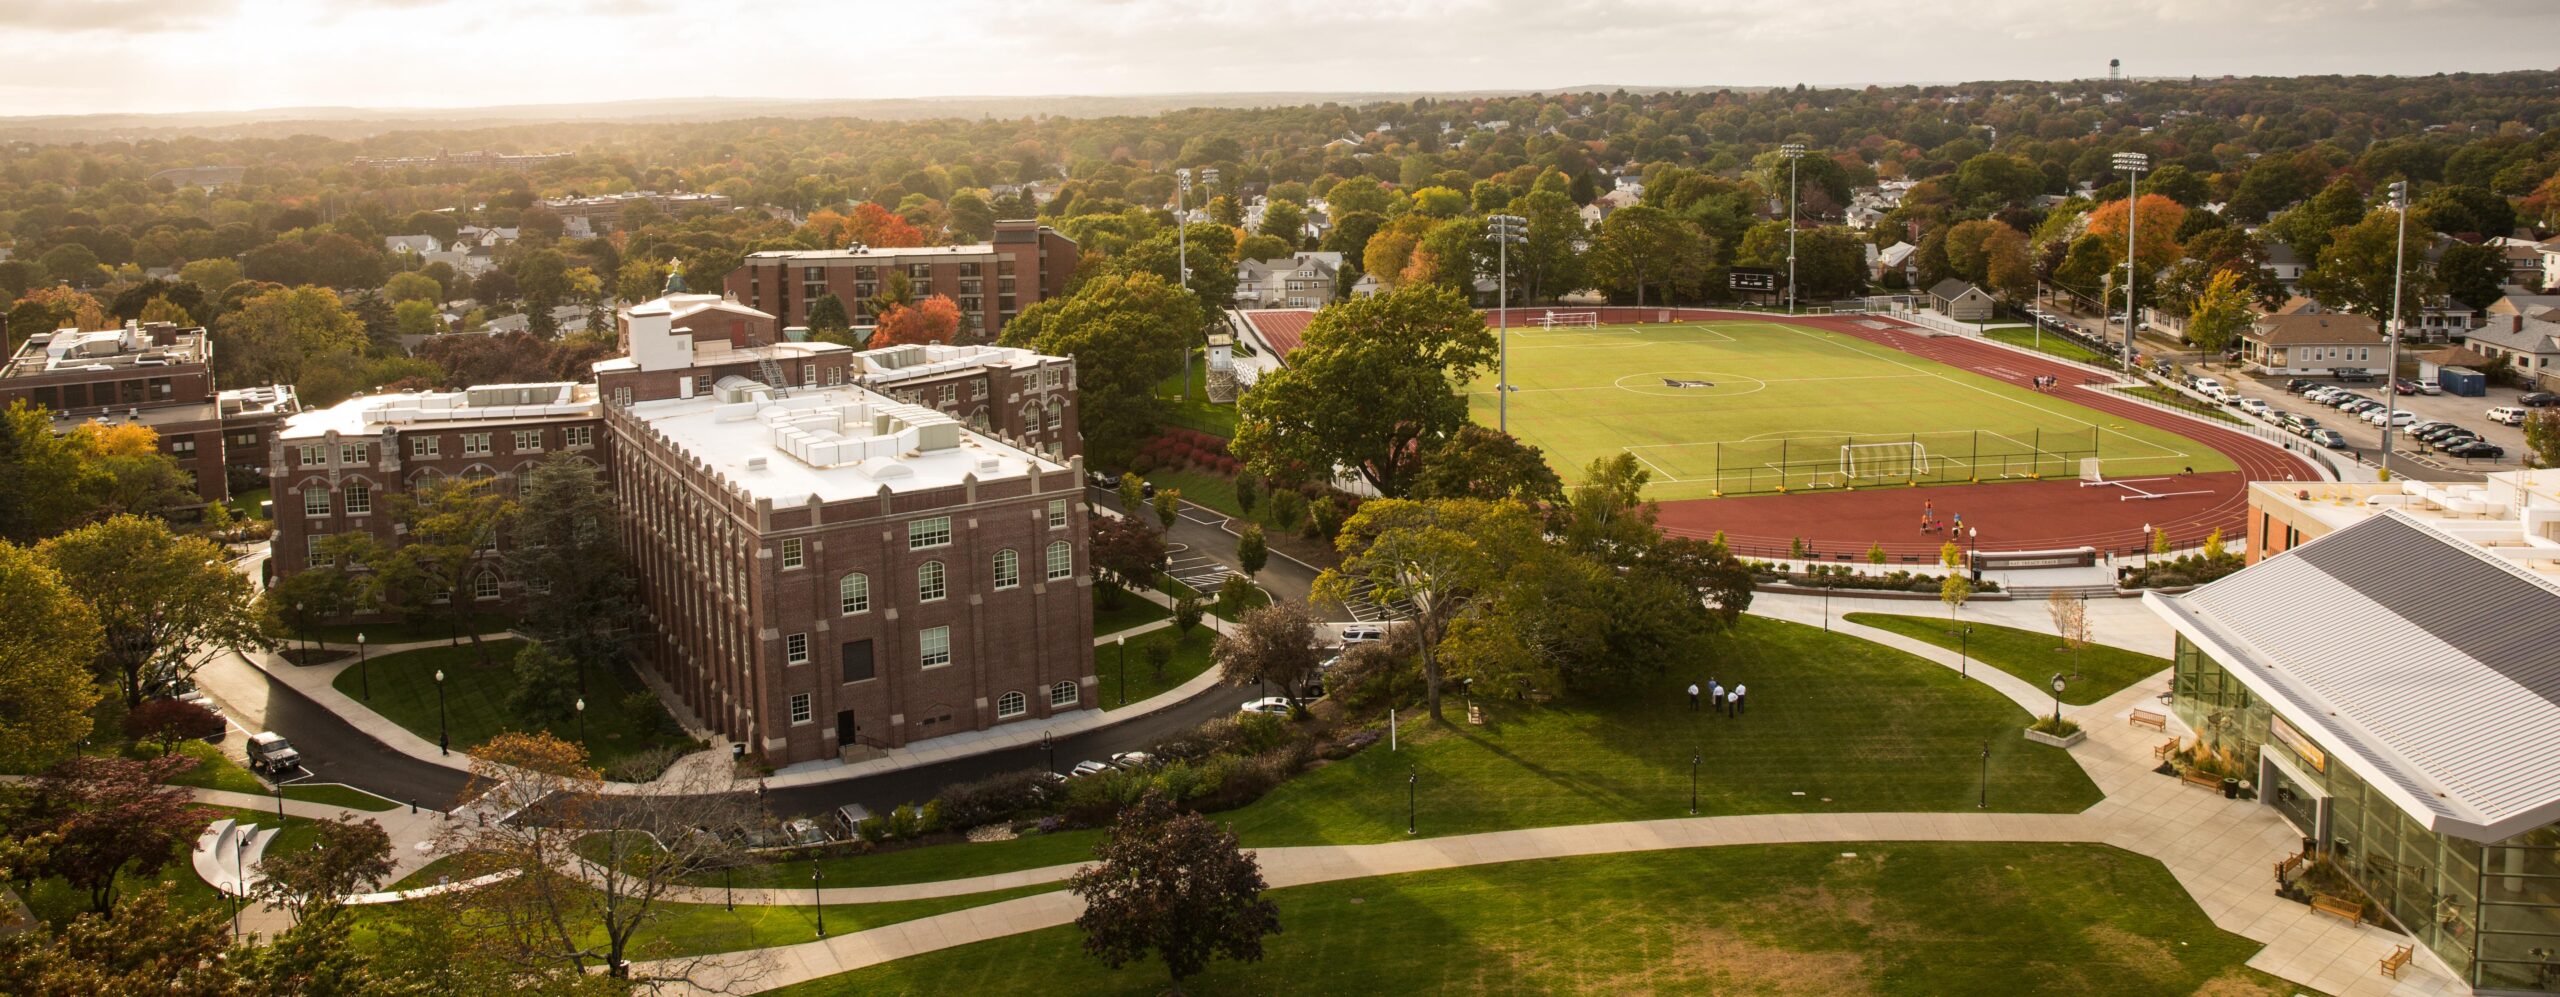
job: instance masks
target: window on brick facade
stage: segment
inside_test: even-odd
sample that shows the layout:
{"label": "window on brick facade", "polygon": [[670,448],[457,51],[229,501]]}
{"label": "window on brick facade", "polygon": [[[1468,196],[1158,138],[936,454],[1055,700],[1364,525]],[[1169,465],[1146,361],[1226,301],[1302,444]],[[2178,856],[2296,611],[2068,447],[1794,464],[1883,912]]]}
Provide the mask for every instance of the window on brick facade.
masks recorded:
{"label": "window on brick facade", "polygon": [[867,574],[853,573],[840,578],[839,587],[840,613],[850,615],[868,612],[870,596]]}
{"label": "window on brick facade", "polygon": [[483,570],[473,578],[473,597],[478,600],[489,600],[498,598],[501,593],[500,580],[494,572]]}
{"label": "window on brick facade", "polygon": [[953,383],[947,383],[939,386],[939,402],[946,405],[954,403],[957,398],[957,385]]}
{"label": "window on brick facade", "polygon": [[998,590],[1012,589],[1018,586],[1020,573],[1018,553],[1011,549],[1004,549],[997,552],[994,558],[994,588]]}
{"label": "window on brick facade", "polygon": [[368,462],[370,448],[368,444],[342,444],[340,448],[340,464],[356,465]]}
{"label": "window on brick facade", "polygon": [[191,457],[195,452],[197,448],[195,440],[191,437],[176,437],[169,440],[169,451],[171,455],[182,458]]}
{"label": "window on brick facade", "polygon": [[950,517],[943,516],[911,521],[909,525],[909,543],[911,551],[948,545],[952,538]]}
{"label": "window on brick facade", "polygon": [[306,486],[303,496],[305,503],[305,512],[307,516],[325,516],[331,513],[331,494],[328,488],[320,486]]}
{"label": "window on brick facade", "polygon": [[467,433],[463,435],[463,451],[465,455],[486,455],[492,452],[492,433]]}
{"label": "window on brick facade", "polygon": [[804,541],[799,538],[785,538],[780,545],[781,568],[786,569],[798,569],[804,565]]}
{"label": "window on brick facade", "polygon": [[789,664],[806,664],[809,659],[809,639],[807,633],[794,633],[786,636],[786,659]]}
{"label": "window on brick facade", "polygon": [[538,452],[543,449],[542,430],[515,430],[512,437],[513,452]]}
{"label": "window on brick facade", "polygon": [[366,515],[370,513],[370,500],[371,488],[368,483],[359,481],[350,483],[346,486],[343,503],[345,512],[349,515]]}
{"label": "window on brick facade", "polygon": [[299,447],[299,466],[306,467],[324,466],[327,462],[327,448],[322,445],[305,445]]}
{"label": "window on brick facade", "polygon": [[1008,719],[1023,716],[1027,711],[1027,698],[1019,691],[1009,691],[999,696],[997,712],[1000,719]]}
{"label": "window on brick facade", "polygon": [[1069,505],[1068,501],[1064,499],[1058,499],[1048,502],[1047,517],[1049,529],[1060,529],[1068,525]]}
{"label": "window on brick facade", "polygon": [[947,594],[945,565],[940,561],[926,561],[918,568],[918,601],[933,601],[943,599]]}
{"label": "window on brick facade", "polygon": [[414,458],[432,459],[440,457],[441,443],[441,436],[419,436],[410,438],[410,455]]}
{"label": "window on brick facade", "polygon": [[564,428],[567,449],[583,449],[593,446],[593,426],[573,426]]}
{"label": "window on brick facade", "polygon": [[794,726],[810,723],[812,718],[810,693],[799,693],[793,695],[789,701],[790,721]]}
{"label": "window on brick facade", "polygon": [[925,629],[919,633],[920,666],[927,669],[951,664],[950,639],[950,629],[946,626]]}
{"label": "window on brick facade", "polygon": [[1064,540],[1054,542],[1047,547],[1046,560],[1046,579],[1055,581],[1070,577],[1073,572],[1072,545]]}
{"label": "window on brick facade", "polygon": [[1062,681],[1053,685],[1050,690],[1050,702],[1053,707],[1073,706],[1080,701],[1080,690],[1076,683],[1071,681]]}
{"label": "window on brick facade", "polygon": [[1047,404],[1045,424],[1047,429],[1056,430],[1061,427],[1062,421],[1063,404],[1054,398]]}
{"label": "window on brick facade", "polygon": [[325,542],[329,536],[325,534],[311,534],[306,536],[306,566],[313,568],[323,567],[334,563],[334,559],[324,549]]}

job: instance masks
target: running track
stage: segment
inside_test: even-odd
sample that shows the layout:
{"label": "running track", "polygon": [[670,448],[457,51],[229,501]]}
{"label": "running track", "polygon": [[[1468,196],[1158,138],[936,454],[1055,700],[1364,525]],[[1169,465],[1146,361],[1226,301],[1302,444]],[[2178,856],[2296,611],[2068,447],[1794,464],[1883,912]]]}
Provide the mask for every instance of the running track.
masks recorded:
{"label": "running track", "polygon": [[[1960,336],[1934,336],[1878,316],[1805,316],[1778,318],[1764,314],[1683,309],[1676,318],[1782,321],[1833,331],[2024,388],[2039,374],[2061,378],[2054,394],[2108,416],[2169,430],[2226,455],[2240,470],[2194,475],[2144,486],[2153,491],[2206,490],[2204,495],[2124,502],[2122,488],[2084,488],[2077,479],[1702,499],[1662,503],[1661,521],[1666,532],[1703,537],[1722,531],[1737,552],[1755,556],[1784,556],[1794,537],[1804,537],[1826,556],[1852,555],[1861,559],[1871,545],[1881,545],[1893,559],[1933,560],[1946,535],[1917,532],[1923,499],[1932,502],[1941,521],[1961,512],[1984,550],[2042,550],[2089,546],[2126,555],[2144,550],[2146,524],[2165,529],[2177,549],[2196,547],[2217,528],[2236,551],[2245,535],[2248,481],[2320,479],[2315,467],[2282,448],[2241,432],[2165,412],[2079,383],[2093,375],[2080,367]],[[1867,321],[1891,325],[1891,330],[1865,327]],[[1604,321],[1633,320],[1610,314]]]}

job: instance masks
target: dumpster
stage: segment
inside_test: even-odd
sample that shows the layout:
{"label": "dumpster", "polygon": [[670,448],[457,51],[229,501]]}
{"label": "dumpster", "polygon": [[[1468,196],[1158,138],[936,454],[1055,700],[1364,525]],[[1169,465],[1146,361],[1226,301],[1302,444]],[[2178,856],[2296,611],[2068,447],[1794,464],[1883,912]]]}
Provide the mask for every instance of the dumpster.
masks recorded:
{"label": "dumpster", "polygon": [[2437,371],[2437,384],[2445,394],[2466,397],[2480,397],[2485,395],[2485,377],[2478,371],[2463,367],[2442,367]]}

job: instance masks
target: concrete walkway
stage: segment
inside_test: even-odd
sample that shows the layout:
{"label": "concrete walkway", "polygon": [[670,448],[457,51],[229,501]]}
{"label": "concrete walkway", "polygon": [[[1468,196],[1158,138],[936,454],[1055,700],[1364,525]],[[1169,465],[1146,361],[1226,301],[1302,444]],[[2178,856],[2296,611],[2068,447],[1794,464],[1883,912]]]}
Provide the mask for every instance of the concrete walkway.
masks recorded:
{"label": "concrete walkway", "polygon": [[[2078,841],[2110,844],[2160,860],[2218,926],[2264,944],[2249,966],[2339,997],[2430,997],[2468,992],[2425,948],[2397,981],[2378,975],[2375,962],[2411,939],[2386,929],[2348,924],[2273,895],[2272,864],[2299,848],[2299,836],[2267,807],[2205,791],[2155,773],[2151,751],[2165,736],[2126,724],[2131,709],[2153,706],[2166,685],[2164,672],[2097,703],[2063,710],[2090,734],[2071,754],[2107,797],[2085,812],[2069,815],[1970,813],[1741,815],[1529,829],[1365,845],[1259,848],[1264,876],[1273,887],[1542,858],[1707,846],[1838,841]],[[822,940],[740,954],[733,964],[700,981],[713,990],[753,993],[931,951],[1072,922],[1081,903],[1061,890]],[[821,891],[826,904],[957,895],[1063,880],[1076,866],[1056,866],[959,881]],[[2094,600],[2090,610],[2100,642],[2165,651],[2164,631],[2137,606],[2103,609],[2122,601]],[[2050,708],[2050,694],[1995,669],[1969,672],[2035,713]],[[1762,597],[1753,606],[1764,615],[1821,625],[1820,597]],[[1855,633],[1956,669],[1956,653],[1851,624]],[[1913,602],[1833,598],[1832,611],[1913,612]],[[2039,604],[1998,615],[2001,624],[2052,632]],[[807,903],[806,892],[755,890],[756,903]],[[716,902],[719,891],[703,890],[689,899]]]}
{"label": "concrete walkway", "polygon": [[[383,883],[395,882],[439,858],[430,845],[449,817],[440,811],[402,807],[386,811],[369,811],[287,798],[281,804],[286,817],[321,820],[349,817],[377,822],[390,839],[393,868]],[[271,796],[198,788],[191,791],[195,802],[247,811],[251,815],[238,818],[242,824],[276,827],[277,798]],[[279,907],[257,903],[239,911],[241,931],[271,935],[291,927],[291,917]],[[210,832],[196,844],[195,871],[218,891],[228,892],[231,860],[201,854],[218,841]],[[252,886],[261,879],[256,867],[262,855],[251,855],[247,871]]]}

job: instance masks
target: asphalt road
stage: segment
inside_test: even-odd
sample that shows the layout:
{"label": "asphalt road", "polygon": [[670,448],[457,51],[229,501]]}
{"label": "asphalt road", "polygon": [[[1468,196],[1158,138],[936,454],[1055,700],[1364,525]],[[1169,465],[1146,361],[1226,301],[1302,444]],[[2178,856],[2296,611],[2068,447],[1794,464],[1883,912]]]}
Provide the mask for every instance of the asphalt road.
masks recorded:
{"label": "asphalt road", "polygon": [[198,671],[198,684],[225,706],[227,715],[253,729],[271,730],[286,737],[299,751],[309,778],[300,781],[344,783],[395,800],[445,810],[452,807],[470,779],[466,773],[395,751],[282,681],[275,680],[236,654],[227,652]]}

